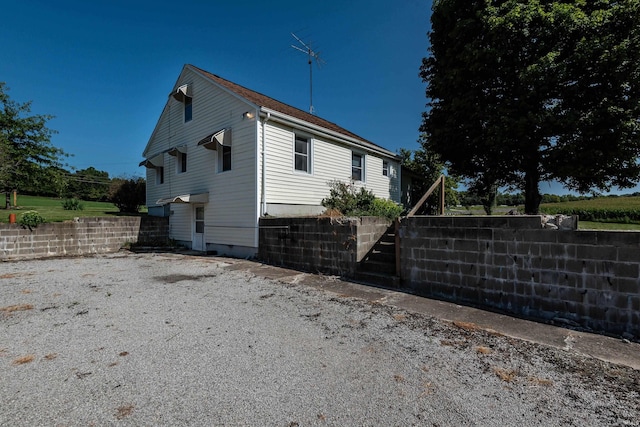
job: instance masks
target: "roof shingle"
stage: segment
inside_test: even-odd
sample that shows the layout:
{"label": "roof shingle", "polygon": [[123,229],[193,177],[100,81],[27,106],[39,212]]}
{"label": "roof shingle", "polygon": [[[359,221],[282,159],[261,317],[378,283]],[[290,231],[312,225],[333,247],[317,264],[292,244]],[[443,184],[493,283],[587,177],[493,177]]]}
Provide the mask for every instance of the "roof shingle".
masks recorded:
{"label": "roof shingle", "polygon": [[349,137],[375,146],[384,150],[384,148],[341,127],[334,123],[279,101],[255,91],[249,89],[192,65],[188,65],[195,70],[218,84],[235,93],[260,107],[264,107],[330,130]]}

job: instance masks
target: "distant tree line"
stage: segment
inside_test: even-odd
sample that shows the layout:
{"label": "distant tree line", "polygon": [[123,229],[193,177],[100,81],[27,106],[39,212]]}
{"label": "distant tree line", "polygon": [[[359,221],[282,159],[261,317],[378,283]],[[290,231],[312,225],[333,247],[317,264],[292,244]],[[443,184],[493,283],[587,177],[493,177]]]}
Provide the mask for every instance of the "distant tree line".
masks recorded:
{"label": "distant tree line", "polygon": [[55,168],[51,170],[43,170],[43,174],[49,178],[41,181],[35,185],[26,185],[21,187],[20,193],[24,194],[51,197],[58,197],[64,199],[76,199],[86,201],[112,202],[123,212],[136,212],[145,204],[146,194],[146,182],[144,178],[138,177],[110,177],[108,172],[91,167],[73,172],[60,168]]}
{"label": "distant tree line", "polygon": [[62,160],[70,155],[51,144],[51,136],[57,132],[47,127],[47,122],[54,116],[46,115],[31,115],[31,102],[19,103],[9,97],[5,83],[0,81],[0,189],[5,195],[5,208],[10,208],[10,194],[14,191],[24,194],[94,201],[111,201],[123,212],[137,212],[140,206],[145,204],[146,184],[144,178],[109,177],[108,172],[98,170],[93,167],[74,171],[66,170]]}

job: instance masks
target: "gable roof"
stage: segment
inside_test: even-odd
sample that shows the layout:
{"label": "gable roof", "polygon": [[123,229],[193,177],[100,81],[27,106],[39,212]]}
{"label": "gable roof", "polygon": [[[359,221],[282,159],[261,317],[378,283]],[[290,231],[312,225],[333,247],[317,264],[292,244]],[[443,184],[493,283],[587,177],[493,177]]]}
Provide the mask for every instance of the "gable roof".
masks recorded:
{"label": "gable roof", "polygon": [[259,107],[263,107],[332,131],[374,146],[379,149],[389,152],[387,149],[345,129],[334,123],[289,105],[230,81],[192,65],[189,64],[185,66],[199,73],[223,87],[254,104]]}

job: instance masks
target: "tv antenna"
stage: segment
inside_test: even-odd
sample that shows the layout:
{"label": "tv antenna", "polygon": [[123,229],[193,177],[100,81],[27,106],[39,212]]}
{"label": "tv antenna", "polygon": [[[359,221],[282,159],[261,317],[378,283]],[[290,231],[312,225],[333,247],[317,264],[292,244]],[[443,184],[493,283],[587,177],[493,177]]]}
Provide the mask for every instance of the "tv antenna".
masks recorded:
{"label": "tv antenna", "polygon": [[310,73],[310,106],[309,110],[310,114],[314,114],[315,111],[313,105],[312,75],[312,60],[315,60],[317,65],[319,67],[325,63],[325,61],[321,59],[319,55],[321,53],[313,50],[309,45],[305,43],[298,37],[292,32],[291,35],[299,42],[302,47],[292,44],[291,47],[307,55]]}

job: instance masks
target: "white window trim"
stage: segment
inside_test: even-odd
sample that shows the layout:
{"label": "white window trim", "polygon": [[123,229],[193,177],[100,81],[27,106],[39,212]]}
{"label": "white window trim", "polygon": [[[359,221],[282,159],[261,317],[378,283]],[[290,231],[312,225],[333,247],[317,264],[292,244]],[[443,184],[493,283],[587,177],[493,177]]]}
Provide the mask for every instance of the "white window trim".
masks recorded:
{"label": "white window trim", "polygon": [[[356,182],[365,183],[366,181],[366,154],[363,152],[355,151],[351,151],[352,156],[351,163],[351,175],[350,175],[353,181]],[[361,158],[361,179],[356,181],[353,177],[353,156],[358,154]]]}
{"label": "white window trim", "polygon": [[[175,157],[175,161],[176,165],[175,169],[176,171],[176,175],[186,174],[188,172],[189,168],[189,162],[187,153],[185,152],[178,151],[178,153]],[[187,160],[186,161],[186,167],[184,171],[182,170],[183,168],[182,156],[185,156]]]}
{"label": "white window trim", "polygon": [[[193,96],[187,96],[182,104],[183,108],[182,107],[183,117],[183,124],[187,125],[188,124],[192,122],[193,122]],[[189,98],[191,102],[190,101],[191,111],[191,116],[189,120],[186,120],[186,112],[187,106],[186,99]]]}
{"label": "white window trim", "polygon": [[231,172],[233,169],[233,145],[227,146],[230,150],[231,156],[231,164],[229,169],[227,170],[223,170],[223,156],[224,146],[219,144],[217,148],[216,170],[218,174]]}
{"label": "white window trim", "polygon": [[[155,184],[158,185],[164,185],[164,182],[166,177],[164,176],[165,174],[164,166],[160,166],[155,168],[154,167],[155,179]],[[161,173],[159,172],[162,171]]]}
{"label": "white window trim", "polygon": [[[313,153],[314,145],[314,140],[312,136],[306,133],[296,131],[293,134],[293,139],[292,144],[293,150],[293,173],[303,175],[313,175],[314,168],[313,165],[313,161],[314,157]],[[308,146],[307,161],[308,170],[304,171],[296,169],[296,137],[306,138]]]}

